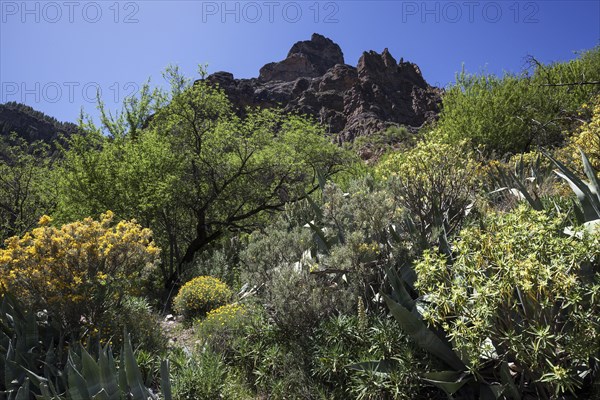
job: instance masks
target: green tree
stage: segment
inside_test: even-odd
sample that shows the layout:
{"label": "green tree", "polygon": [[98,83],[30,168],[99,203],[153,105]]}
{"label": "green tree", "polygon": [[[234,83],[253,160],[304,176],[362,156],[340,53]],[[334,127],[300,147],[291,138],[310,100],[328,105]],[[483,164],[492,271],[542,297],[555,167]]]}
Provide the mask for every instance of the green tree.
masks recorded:
{"label": "green tree", "polygon": [[54,210],[55,204],[55,199],[48,180],[48,170],[52,167],[53,161],[48,154],[48,147],[40,142],[29,143],[14,134],[7,137],[0,136],[0,248],[7,238],[23,234],[35,226],[41,216]]}
{"label": "green tree", "polygon": [[111,209],[121,218],[135,218],[154,231],[157,243],[163,248],[163,277],[168,285],[172,283],[194,257],[229,232],[250,232],[263,222],[265,214],[279,210],[287,203],[300,199],[317,189],[316,183],[319,170],[325,177],[335,173],[347,159],[347,154],[329,141],[320,126],[302,117],[284,114],[277,110],[248,110],[246,117],[240,118],[223,92],[200,80],[191,85],[171,69],[169,77],[174,86],[167,103],[165,95],[145,88],[139,98],[125,102],[125,110],[114,118],[103,113],[103,128],[110,135],[106,136],[90,122],[85,127],[89,135],[74,139],[59,175],[63,218],[78,218]]}

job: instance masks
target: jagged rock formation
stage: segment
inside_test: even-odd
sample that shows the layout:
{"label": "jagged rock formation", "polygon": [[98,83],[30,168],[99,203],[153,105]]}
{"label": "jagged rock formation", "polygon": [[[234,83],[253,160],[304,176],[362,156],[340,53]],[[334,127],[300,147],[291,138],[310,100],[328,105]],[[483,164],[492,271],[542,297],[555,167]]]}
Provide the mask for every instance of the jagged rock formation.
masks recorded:
{"label": "jagged rock formation", "polygon": [[339,46],[329,39],[319,34],[313,34],[311,40],[299,42],[293,45],[285,60],[268,64],[261,68],[259,78],[245,79],[235,79],[229,72],[218,72],[206,77],[209,83],[218,84],[226,93],[234,105],[242,109],[247,106],[269,107],[282,106],[285,111],[311,115],[326,126],[331,133],[337,134],[340,142],[351,141],[356,137],[381,131],[392,125],[403,125],[409,127],[419,127],[426,121],[435,118],[439,110],[442,90],[431,86],[424,80],[417,65],[401,60],[398,64],[386,48],[381,55],[373,51],[363,53],[356,68],[345,64],[343,54]]}

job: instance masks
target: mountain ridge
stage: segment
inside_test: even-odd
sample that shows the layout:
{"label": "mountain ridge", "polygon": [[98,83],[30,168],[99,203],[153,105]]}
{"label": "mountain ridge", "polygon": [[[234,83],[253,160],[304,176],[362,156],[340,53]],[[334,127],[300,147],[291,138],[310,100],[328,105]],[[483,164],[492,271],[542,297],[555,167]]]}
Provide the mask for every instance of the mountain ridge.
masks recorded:
{"label": "mountain ridge", "polygon": [[413,131],[428,121],[434,120],[439,112],[443,90],[429,85],[424,79],[418,66],[402,59],[398,63],[386,47],[381,54],[374,51],[363,52],[356,67],[345,64],[342,50],[337,43],[315,32],[310,40],[294,43],[284,60],[267,64],[260,69],[258,78],[236,79],[230,72],[220,71],[207,76],[206,81],[223,89],[235,106],[242,110],[246,107],[273,107],[280,106],[287,112],[293,112],[312,116],[325,125],[329,133],[336,135],[338,142],[352,141],[358,136],[374,134],[394,125],[403,125]]}

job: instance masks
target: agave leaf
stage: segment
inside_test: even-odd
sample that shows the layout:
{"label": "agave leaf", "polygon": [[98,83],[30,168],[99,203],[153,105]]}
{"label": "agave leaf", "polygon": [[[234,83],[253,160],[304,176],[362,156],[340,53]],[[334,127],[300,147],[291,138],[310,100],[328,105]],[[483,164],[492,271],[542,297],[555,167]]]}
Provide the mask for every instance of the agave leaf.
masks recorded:
{"label": "agave leaf", "polygon": [[581,224],[585,223],[585,216],[583,211],[581,207],[576,203],[574,199],[572,199],[573,209],[577,222]]}
{"label": "agave leaf", "polygon": [[539,211],[543,211],[543,205],[540,199],[536,195],[534,200],[534,197],[530,194],[525,186],[517,176],[511,172],[510,177],[513,183],[517,186],[520,193],[528,202],[534,210]]}
{"label": "agave leaf", "polygon": [[40,385],[40,389],[44,398],[44,400],[64,400],[64,397],[61,397],[57,392],[57,391],[52,382],[48,381],[49,382],[41,383]]}
{"label": "agave leaf", "polygon": [[160,373],[161,379],[161,390],[164,400],[172,400],[172,393],[169,369],[170,371],[170,364],[168,359],[166,359],[161,361]]}
{"label": "agave leaf", "polygon": [[46,377],[57,376],[59,373],[57,366],[58,362],[58,357],[57,359],[54,343],[54,339],[52,339],[49,346],[45,356],[44,363],[43,361],[44,367],[44,373]]}
{"label": "agave leaf", "polygon": [[42,396],[44,400],[54,400],[55,398],[56,397],[52,395],[50,391],[47,383],[43,382],[39,384],[39,386]]}
{"label": "agave leaf", "polygon": [[109,351],[109,347],[107,344],[100,352],[98,361],[101,386],[106,392],[110,399],[118,399],[120,394],[119,386],[117,380],[117,373],[114,360],[112,356],[112,352]]}
{"label": "agave leaf", "polygon": [[535,165],[531,170],[531,174],[537,181],[538,176],[535,172],[540,171],[541,165],[542,154],[540,153],[538,153],[536,158]]}
{"label": "agave leaf", "polygon": [[578,178],[574,177],[574,181],[569,175],[562,173],[564,172],[555,171],[556,174],[567,182],[573,191],[576,195],[581,205],[585,220],[591,220],[595,219],[600,218],[600,207],[594,203],[591,193],[587,184],[583,182]]}
{"label": "agave leaf", "polygon": [[316,220],[320,221],[321,220],[323,219],[323,212],[320,206],[309,196],[306,197],[306,198],[309,204],[314,212],[316,216]]}
{"label": "agave leaf", "polygon": [[67,368],[68,386],[69,386],[68,390],[69,398],[72,400],[88,400],[90,397],[85,379],[81,374],[75,367],[71,359],[69,359]]}
{"label": "agave leaf", "polygon": [[130,335],[125,335],[124,354],[122,354],[125,364],[125,372],[127,379],[127,383],[134,399],[143,399],[154,398],[147,388],[145,386],[143,382],[143,378],[136,361],[132,348]]}
{"label": "agave leaf", "polygon": [[21,386],[18,390],[14,399],[17,400],[29,400],[30,395],[29,380],[27,377]]}
{"label": "agave leaf", "polygon": [[125,352],[124,349],[125,344],[123,344],[123,347],[121,352],[121,356],[119,362],[118,379],[120,390],[125,393],[129,393],[129,389],[127,379],[124,357]]}
{"label": "agave leaf", "polygon": [[441,230],[440,234],[438,236],[439,244],[439,248],[442,253],[449,259],[453,258],[452,257],[452,249],[447,237],[447,234],[445,224],[442,223]]}
{"label": "agave leaf", "polygon": [[595,172],[588,158],[584,152],[580,148],[579,150],[583,161],[584,171],[590,182],[590,191],[595,195],[597,200],[600,193],[600,187],[597,180]]}
{"label": "agave leaf", "polygon": [[404,222],[406,226],[407,232],[414,235],[419,233],[417,228],[413,220],[410,216],[407,215],[404,219]]}
{"label": "agave leaf", "polygon": [[600,229],[600,219],[596,219],[594,220],[585,222],[583,225],[585,230],[589,233],[592,234],[597,233]]}
{"label": "agave leaf", "polygon": [[524,176],[524,163],[523,158],[524,156],[522,152],[519,159],[515,164],[515,174],[520,177]]}
{"label": "agave leaf", "polygon": [[560,171],[555,171],[555,173],[567,182],[578,198],[582,206],[584,214],[586,220],[591,220],[600,218],[600,202],[597,196],[593,195],[589,186],[580,179],[567,167],[562,163],[546,153],[543,154],[550,159],[558,168]]}
{"label": "agave leaf", "polygon": [[501,381],[504,386],[504,391],[502,392],[508,396],[506,397],[516,400],[521,400],[521,396],[519,391],[510,373],[510,370],[507,362],[505,360],[501,366],[500,371],[500,375]]}
{"label": "agave leaf", "polygon": [[12,386],[12,382],[18,379],[19,374],[18,373],[19,366],[13,361],[15,358],[15,351],[12,339],[9,343],[6,355],[5,356],[4,384],[5,388],[9,388]]}
{"label": "agave leaf", "polygon": [[39,387],[42,384],[46,384],[48,381],[48,379],[39,375],[32,371],[28,369],[23,367],[23,368],[28,376],[28,380],[29,378],[35,385]]}
{"label": "agave leaf", "polygon": [[394,224],[390,224],[388,229],[392,238],[393,238],[396,244],[401,243],[402,241],[402,240],[398,233]]}
{"label": "agave leaf", "polygon": [[91,400],[112,400],[104,389],[101,389],[100,391],[91,397]]}
{"label": "agave leaf", "polygon": [[397,302],[411,312],[414,309],[416,302],[410,295],[406,289],[404,285],[404,281],[397,271],[396,271],[389,267],[387,275],[389,284],[392,288],[392,292],[391,296],[393,300]]}
{"label": "agave leaf", "polygon": [[421,376],[424,380],[443,390],[447,395],[451,396],[459,390],[466,384],[472,380],[473,378],[465,373],[460,371],[440,371],[436,372],[425,373]]}
{"label": "agave leaf", "polygon": [[316,173],[318,181],[319,187],[323,193],[326,185],[326,180],[325,176],[320,169],[317,169]]}
{"label": "agave leaf", "polygon": [[24,323],[15,323],[14,327],[15,329],[15,334],[17,339],[15,345],[15,360],[20,365],[32,366],[35,362],[36,354],[32,350],[39,346],[39,334],[37,322],[34,314],[30,312],[23,320],[19,319],[19,321],[24,321]]}
{"label": "agave leaf", "polygon": [[399,270],[400,276],[404,282],[409,288],[414,289],[414,286],[417,279],[417,275],[413,267],[408,263],[402,264]]}
{"label": "agave leaf", "polygon": [[419,346],[437,357],[453,369],[461,371],[465,369],[465,365],[451,348],[445,343],[432,331],[428,328],[422,320],[410,311],[396,302],[383,292],[383,296],[392,314],[401,325],[405,332],[412,337]]}
{"label": "agave leaf", "polygon": [[479,400],[496,400],[502,398],[503,388],[500,384],[492,384],[480,383],[480,387]]}
{"label": "agave leaf", "polygon": [[319,246],[324,253],[328,254],[330,250],[330,246],[327,241],[324,232],[318,227],[311,222],[308,222],[309,227],[312,229],[316,236],[318,246]]}
{"label": "agave leaf", "polygon": [[86,381],[88,393],[92,396],[94,396],[102,390],[101,379],[101,375],[100,368],[98,364],[86,350],[87,349],[82,348],[82,356],[81,354],[82,362],[82,375]]}

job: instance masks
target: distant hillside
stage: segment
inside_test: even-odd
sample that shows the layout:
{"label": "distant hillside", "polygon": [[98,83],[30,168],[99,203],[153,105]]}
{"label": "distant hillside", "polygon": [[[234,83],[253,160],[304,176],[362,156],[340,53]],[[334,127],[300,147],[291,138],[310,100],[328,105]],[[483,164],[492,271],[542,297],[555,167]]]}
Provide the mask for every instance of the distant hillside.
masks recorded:
{"label": "distant hillside", "polygon": [[9,102],[4,104],[0,104],[0,136],[6,138],[13,132],[30,143],[37,141],[43,141],[51,145],[60,138],[61,134],[67,137],[78,131],[78,126],[72,123],[66,122],[61,122],[41,112],[35,110],[31,107],[26,105],[14,102]]}

